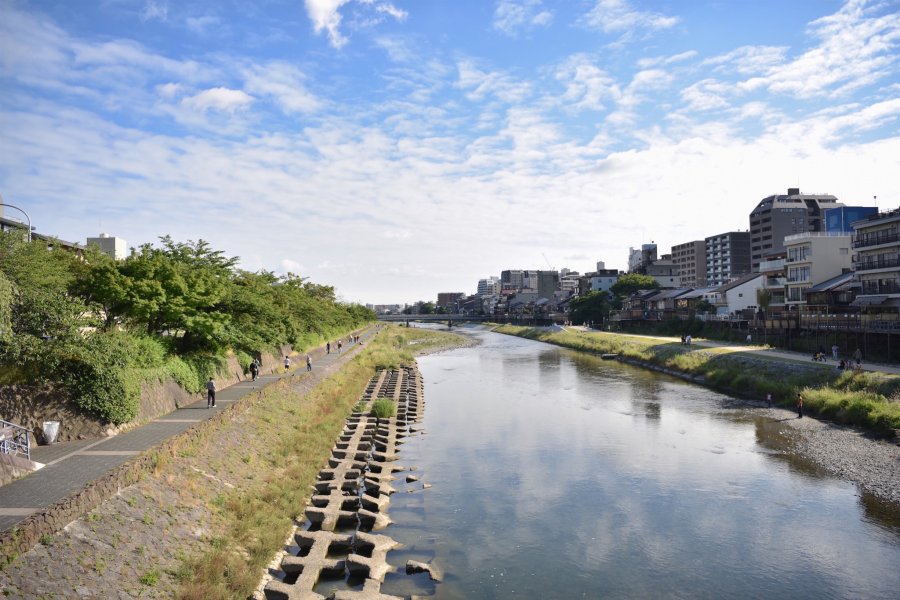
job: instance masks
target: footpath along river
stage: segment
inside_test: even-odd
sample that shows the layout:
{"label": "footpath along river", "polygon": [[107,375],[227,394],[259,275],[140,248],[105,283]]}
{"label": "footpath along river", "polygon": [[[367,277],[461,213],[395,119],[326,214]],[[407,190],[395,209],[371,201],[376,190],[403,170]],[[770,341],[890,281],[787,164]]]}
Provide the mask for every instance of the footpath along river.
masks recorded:
{"label": "footpath along river", "polygon": [[466,331],[481,344],[418,359],[425,382],[425,435],[415,437],[402,447],[401,463],[412,466],[432,488],[393,496],[389,534],[407,546],[390,554],[391,564],[404,564],[407,558],[432,561],[445,571],[445,582],[435,585],[426,578],[387,578],[381,591],[394,594],[435,593],[437,598],[900,598],[900,507],[871,500],[851,483],[831,477],[790,452],[772,424],[774,412],[752,407],[722,394],[657,373],[543,344],[472,328]]}

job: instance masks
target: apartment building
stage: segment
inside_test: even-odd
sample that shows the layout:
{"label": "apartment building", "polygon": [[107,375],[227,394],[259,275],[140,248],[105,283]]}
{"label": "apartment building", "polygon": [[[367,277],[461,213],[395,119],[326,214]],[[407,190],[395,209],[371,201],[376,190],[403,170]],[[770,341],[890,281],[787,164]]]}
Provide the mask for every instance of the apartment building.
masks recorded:
{"label": "apartment building", "polygon": [[487,296],[497,294],[501,291],[501,283],[499,278],[495,276],[491,276],[491,277],[479,280],[477,287],[477,296]]}
{"label": "apartment building", "polygon": [[825,210],[843,206],[833,195],[801,194],[799,188],[789,188],[786,195],[775,195],[762,199],[750,214],[751,270],[756,273],[764,254],[783,249],[785,236],[808,232],[824,232],[823,219]]}
{"label": "apartment building", "polygon": [[851,236],[841,233],[834,234],[826,232],[806,232],[785,237],[784,242],[786,255],[785,262],[786,273],[785,292],[785,302],[788,306],[806,303],[806,293],[809,288],[850,270],[852,265],[850,249],[851,245]]}
{"label": "apartment building", "polygon": [[705,238],[706,270],[706,280],[708,286],[721,286],[732,280],[751,272],[750,231],[732,231]]}
{"label": "apartment building", "polygon": [[855,252],[854,261],[856,276],[861,286],[861,291],[854,304],[861,306],[900,306],[900,208],[894,210],[869,216],[864,220],[853,223],[854,231],[852,246]]}
{"label": "apartment building", "polygon": [[672,260],[677,268],[681,286],[694,288],[706,286],[707,276],[706,277],[707,267],[706,244],[704,240],[698,240],[677,245],[672,247]]}

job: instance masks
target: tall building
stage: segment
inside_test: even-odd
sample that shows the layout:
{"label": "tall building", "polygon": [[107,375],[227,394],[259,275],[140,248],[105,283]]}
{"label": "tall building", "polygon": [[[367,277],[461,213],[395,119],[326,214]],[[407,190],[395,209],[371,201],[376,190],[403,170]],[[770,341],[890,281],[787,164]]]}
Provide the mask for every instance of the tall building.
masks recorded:
{"label": "tall building", "polygon": [[495,276],[492,276],[488,278],[478,280],[477,295],[480,296],[484,296],[496,294],[499,294],[501,287],[501,283],[499,278]]}
{"label": "tall building", "polygon": [[111,236],[105,233],[101,233],[98,237],[87,238],[86,242],[86,246],[97,245],[103,253],[117,260],[121,260],[127,257],[127,245],[124,239]]}
{"label": "tall building", "polygon": [[887,309],[895,314],[900,303],[900,208],[883,213],[871,215],[864,220],[853,223],[854,231],[852,246],[856,253],[854,260],[856,276],[862,287],[860,294],[853,303],[858,306],[871,307],[876,310]]}
{"label": "tall building", "polygon": [[677,268],[681,286],[694,288],[706,286],[706,271],[707,267],[706,244],[702,239],[677,245],[672,247],[672,258]]}
{"label": "tall building", "polygon": [[707,285],[714,286],[721,286],[736,278],[751,272],[750,231],[734,231],[711,236],[705,239],[706,268],[706,275]]}
{"label": "tall building", "polygon": [[853,233],[852,223],[863,220],[873,215],[877,215],[878,211],[877,207],[849,206],[840,206],[842,207],[829,209],[825,210],[824,219],[824,231],[829,232],[837,232],[849,234]]}
{"label": "tall building", "polygon": [[646,267],[657,260],[657,245],[651,242],[650,244],[643,244],[640,249],[632,248],[629,249],[629,254],[628,273],[642,273],[646,271]]}
{"label": "tall building", "polygon": [[559,289],[559,273],[555,271],[527,270],[505,270],[501,272],[501,289],[521,291],[525,290],[536,292],[539,298],[552,298],[554,292]]}
{"label": "tall building", "polygon": [[442,293],[438,293],[436,306],[446,308],[451,307],[455,307],[457,301],[465,297],[465,293],[459,292],[446,292]]}
{"label": "tall building", "polygon": [[786,195],[775,195],[763,198],[750,214],[751,260],[751,269],[755,272],[766,254],[784,249],[784,238],[789,235],[810,232],[824,232],[823,216],[824,210],[842,207],[834,195],[821,195],[801,194],[799,188],[789,188]]}

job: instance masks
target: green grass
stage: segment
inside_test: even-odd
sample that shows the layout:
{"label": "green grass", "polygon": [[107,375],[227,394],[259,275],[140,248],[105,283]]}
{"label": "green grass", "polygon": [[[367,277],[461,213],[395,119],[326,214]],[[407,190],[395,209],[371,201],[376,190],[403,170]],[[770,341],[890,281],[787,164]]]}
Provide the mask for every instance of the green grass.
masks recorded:
{"label": "green grass", "polygon": [[702,378],[708,384],[742,396],[760,399],[770,392],[776,401],[792,406],[796,393],[803,392],[806,407],[810,413],[891,437],[900,429],[900,377],[872,372],[857,373],[826,368],[794,370],[786,369],[784,361],[755,358],[750,368],[746,356],[720,348],[685,347],[678,342],[644,339],[602,332],[550,332],[531,328],[504,325],[494,329],[498,332],[541,341],[594,354],[615,353],[624,358]]}
{"label": "green grass", "polygon": [[372,407],[371,412],[372,416],[379,418],[389,418],[396,415],[396,406],[392,400],[385,398],[381,398],[374,401]]}

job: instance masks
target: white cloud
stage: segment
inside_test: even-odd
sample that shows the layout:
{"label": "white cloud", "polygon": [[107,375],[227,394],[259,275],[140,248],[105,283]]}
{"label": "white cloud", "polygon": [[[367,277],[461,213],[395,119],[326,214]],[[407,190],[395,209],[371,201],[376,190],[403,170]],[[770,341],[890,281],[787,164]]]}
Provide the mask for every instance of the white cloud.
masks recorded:
{"label": "white cloud", "polygon": [[637,63],[641,69],[645,69],[662,65],[668,65],[692,59],[698,56],[700,54],[695,50],[690,50],[675,55],[640,59]]}
{"label": "white cloud", "polygon": [[271,97],[285,113],[309,113],[317,110],[322,106],[322,102],[313,94],[307,90],[304,84],[305,78],[300,70],[285,62],[278,61],[263,65],[253,65],[245,70],[246,90],[257,97],[264,96]]}
{"label": "white cloud", "polygon": [[550,25],[553,20],[553,13],[545,8],[542,0],[498,0],[494,14],[493,27],[506,34],[512,36]]}
{"label": "white cloud", "polygon": [[671,28],[680,22],[679,18],[648,11],[642,11],[634,9],[628,0],[597,0],[596,4],[583,18],[583,22],[589,27],[601,30],[606,33],[631,32],[638,30],[646,30],[653,31]]}
{"label": "white cloud", "polygon": [[148,21],[153,20],[166,21],[168,17],[168,5],[166,1],[148,0],[140,14],[141,21]]}
{"label": "white cloud", "polygon": [[305,3],[308,15],[313,23],[315,32],[319,33],[323,30],[327,31],[332,47],[339,48],[346,44],[347,40],[338,29],[342,19],[339,9],[351,0],[305,0]]}
{"label": "white cloud", "polygon": [[527,83],[516,80],[510,76],[498,71],[485,71],[481,69],[471,60],[464,60],[457,63],[458,75],[456,86],[467,91],[467,97],[471,100],[479,101],[489,97],[494,97],[509,103],[514,103],[522,100],[530,93],[530,87]]}
{"label": "white cloud", "polygon": [[156,86],[156,89],[160,96],[164,98],[171,99],[183,93],[184,87],[182,84],[171,82],[170,82]]}
{"label": "white cloud", "polygon": [[404,21],[408,16],[407,11],[399,9],[389,2],[379,2],[375,4],[376,12],[389,15],[398,21]]}
{"label": "white cloud", "polygon": [[241,90],[237,90],[221,87],[217,87],[205,90],[193,96],[187,97],[182,100],[182,104],[186,106],[202,112],[209,110],[231,113],[247,107],[254,102],[254,98]]}
{"label": "white cloud", "polygon": [[682,90],[681,94],[681,98],[686,104],[687,109],[693,111],[705,111],[730,107],[730,103],[725,98],[730,90],[730,86],[726,84],[713,79],[704,79],[693,84]]}
{"label": "white cloud", "polygon": [[221,25],[221,19],[213,15],[202,15],[204,16],[192,17],[186,17],[185,22],[186,26],[192,31],[199,34],[205,34],[209,29]]}
{"label": "white cloud", "polygon": [[558,66],[555,71],[555,78],[565,85],[565,91],[561,99],[566,106],[578,109],[586,109],[601,111],[606,108],[605,103],[610,100],[615,100],[621,97],[621,91],[614,78],[598,66],[595,58],[585,54],[576,54],[567,58],[565,62]]}

